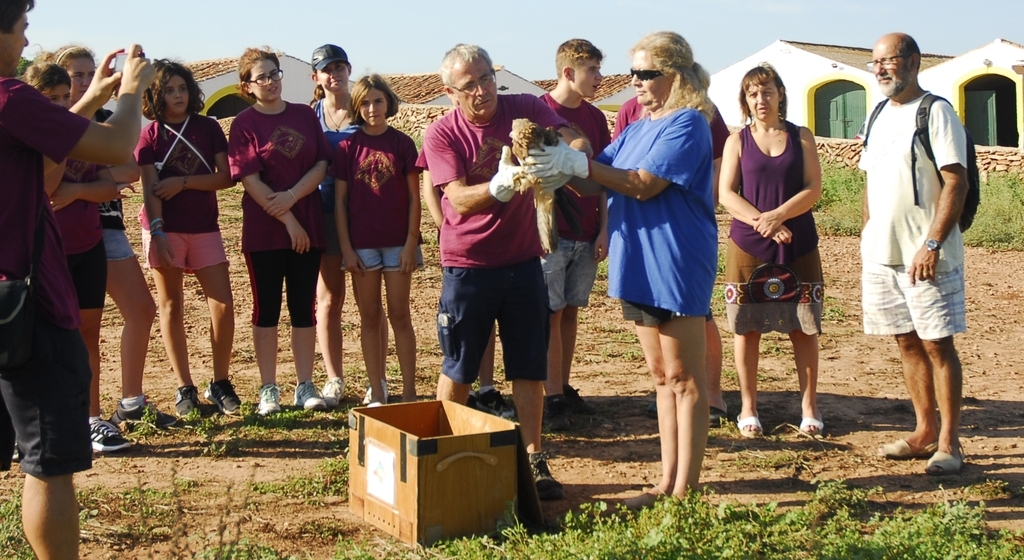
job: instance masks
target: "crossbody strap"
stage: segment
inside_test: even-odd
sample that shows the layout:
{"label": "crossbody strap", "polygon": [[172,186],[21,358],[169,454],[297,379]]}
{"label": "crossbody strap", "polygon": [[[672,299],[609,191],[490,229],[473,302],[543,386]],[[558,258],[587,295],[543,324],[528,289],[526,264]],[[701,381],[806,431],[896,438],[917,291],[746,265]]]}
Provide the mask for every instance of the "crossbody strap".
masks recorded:
{"label": "crossbody strap", "polygon": [[[32,261],[30,265],[30,271],[25,281],[31,288],[31,281],[35,271],[39,267],[41,259],[44,239],[45,219],[44,212],[44,208],[41,204],[37,216]],[[42,204],[46,204],[45,200]]]}

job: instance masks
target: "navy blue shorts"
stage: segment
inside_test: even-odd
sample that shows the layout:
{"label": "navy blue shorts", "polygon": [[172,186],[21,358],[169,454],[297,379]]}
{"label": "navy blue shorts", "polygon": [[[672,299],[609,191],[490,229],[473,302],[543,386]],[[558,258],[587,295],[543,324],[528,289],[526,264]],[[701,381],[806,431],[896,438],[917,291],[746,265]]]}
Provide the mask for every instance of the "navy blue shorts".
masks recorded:
{"label": "navy blue shorts", "polygon": [[10,467],[15,434],[21,458],[20,471],[36,477],[47,477],[71,474],[91,468],[92,449],[89,431],[89,389],[92,376],[84,342],[78,330],[62,329],[36,314],[33,329],[33,350],[31,360],[20,368],[0,370],[0,471]]}
{"label": "navy blue shorts", "polygon": [[496,320],[503,351],[506,380],[521,380],[544,381],[547,377],[547,351],[550,311],[548,307],[548,295],[540,260],[536,258],[524,262],[499,268],[475,268],[443,267],[443,282],[438,315],[438,335],[443,355],[442,373],[457,383],[470,385],[477,379],[483,354]]}

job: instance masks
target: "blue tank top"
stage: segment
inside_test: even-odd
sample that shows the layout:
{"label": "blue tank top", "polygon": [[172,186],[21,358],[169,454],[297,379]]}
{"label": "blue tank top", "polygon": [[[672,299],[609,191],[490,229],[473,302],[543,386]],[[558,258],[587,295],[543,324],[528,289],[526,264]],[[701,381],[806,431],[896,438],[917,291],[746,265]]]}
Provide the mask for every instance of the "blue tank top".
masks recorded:
{"label": "blue tank top", "polygon": [[[333,165],[333,154],[336,150],[340,142],[360,128],[354,124],[340,130],[332,130],[328,125],[326,121],[322,106],[324,100],[318,100],[314,106],[315,113],[320,121],[321,126],[331,150],[332,155],[332,159],[329,165],[329,170]],[[328,173],[319,186],[319,190],[323,205],[324,212],[333,214],[335,206],[335,178]]]}
{"label": "blue tank top", "polygon": [[[772,157],[761,151],[753,137],[749,127],[741,129],[742,154],[740,160],[742,184],[742,196],[760,211],[767,212],[777,208],[804,189],[804,166],[799,127],[787,121],[788,137],[786,147],[782,154]],[[789,264],[817,248],[818,240],[815,224],[810,210],[783,223],[793,233],[792,243],[781,244],[762,236],[751,226],[734,219],[731,226],[730,237],[741,250],[762,261],[780,264]]]}

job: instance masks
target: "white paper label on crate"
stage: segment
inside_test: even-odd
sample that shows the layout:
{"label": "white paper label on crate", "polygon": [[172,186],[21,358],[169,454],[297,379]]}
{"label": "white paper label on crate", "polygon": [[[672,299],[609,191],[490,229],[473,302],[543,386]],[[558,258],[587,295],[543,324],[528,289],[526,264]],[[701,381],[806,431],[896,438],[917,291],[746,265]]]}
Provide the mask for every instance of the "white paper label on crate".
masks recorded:
{"label": "white paper label on crate", "polygon": [[395,505],[396,480],[395,473],[395,453],[370,440],[366,440],[366,460],[367,494],[374,497],[391,506]]}

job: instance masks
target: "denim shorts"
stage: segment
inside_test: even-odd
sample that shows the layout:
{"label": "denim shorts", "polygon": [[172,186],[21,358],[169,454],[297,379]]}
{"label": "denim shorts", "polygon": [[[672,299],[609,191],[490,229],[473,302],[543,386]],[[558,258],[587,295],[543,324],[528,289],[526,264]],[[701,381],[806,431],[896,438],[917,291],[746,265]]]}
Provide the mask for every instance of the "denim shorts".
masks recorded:
{"label": "denim shorts", "polygon": [[117,261],[127,259],[136,255],[130,243],[124,230],[108,229],[103,229],[103,240],[106,251],[106,257],[108,261]]}
{"label": "denim shorts", "polygon": [[[362,262],[366,270],[376,270],[381,269],[386,272],[400,271],[399,261],[401,252],[404,247],[399,246],[395,247],[391,247],[367,249],[356,249],[357,255]],[[417,247],[416,254],[417,265],[415,269],[419,270],[423,268],[423,259],[420,247]]]}
{"label": "denim shorts", "polygon": [[547,377],[547,347],[550,319],[542,270],[538,258],[517,264],[487,269],[477,268],[443,267],[442,289],[437,320],[438,336],[443,356],[442,373],[457,383],[470,384],[477,379],[483,354],[488,344],[496,320],[503,350],[506,380],[544,381]]}
{"label": "denim shorts", "polygon": [[558,249],[541,260],[548,292],[549,306],[552,311],[559,311],[567,306],[586,307],[596,278],[597,265],[594,261],[594,243],[560,239]]}

